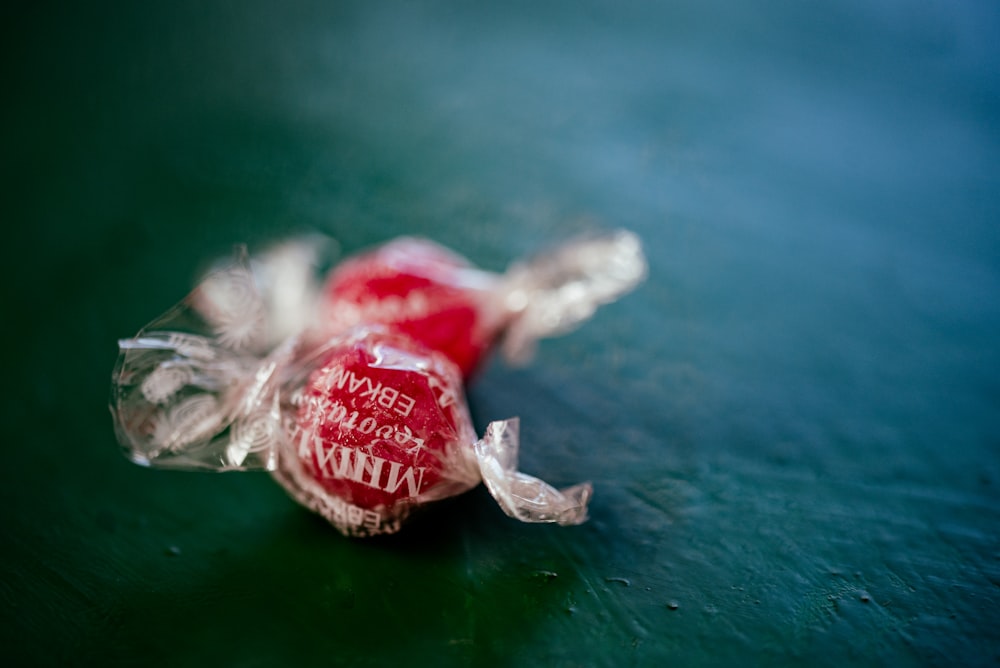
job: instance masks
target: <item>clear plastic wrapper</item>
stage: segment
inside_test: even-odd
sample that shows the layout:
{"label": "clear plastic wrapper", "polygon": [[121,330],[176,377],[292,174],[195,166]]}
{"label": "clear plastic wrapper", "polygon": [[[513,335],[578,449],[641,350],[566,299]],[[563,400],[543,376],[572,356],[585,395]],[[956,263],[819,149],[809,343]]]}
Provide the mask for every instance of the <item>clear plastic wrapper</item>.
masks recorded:
{"label": "clear plastic wrapper", "polygon": [[280,457],[274,474],[298,501],[324,515],[346,534],[372,534],[394,532],[412,511],[434,501],[461,494],[479,483],[480,473],[473,448],[476,438],[456,367],[440,355],[423,347],[408,337],[380,327],[361,327],[331,338],[294,364],[283,384],[288,388],[287,426],[284,432],[289,441],[285,457]]}
{"label": "clear plastic wrapper", "polygon": [[538,337],[564,331],[640,281],[646,269],[636,239],[627,233],[576,242],[503,275],[482,272],[444,248],[425,240],[401,239],[336,266],[322,286],[310,278],[316,244],[298,240],[269,252],[253,263],[243,251],[234,261],[211,272],[182,302],[129,339],[122,340],[112,383],[111,408],[119,441],[134,463],[165,468],[226,471],[266,470],[301,504],[320,514],[346,535],[363,536],[396,532],[414,511],[471,489],[482,480],[505,513],[519,520],[570,525],[584,522],[592,490],[589,482],[560,490],[518,470],[518,419],[492,422],[478,439],[464,397],[463,380],[501,338],[511,357],[522,357]]}
{"label": "clear plastic wrapper", "polygon": [[528,261],[517,263],[501,274],[483,271],[452,251],[424,238],[402,237],[334,266],[320,291],[317,331],[329,333],[364,324],[383,324],[412,337],[456,362],[465,377],[469,377],[499,340],[507,360],[523,362],[529,358],[538,339],[566,333],[591,316],[599,305],[610,302],[634,288],[645,276],[646,267],[638,238],[628,231],[618,231],[610,234],[581,237]]}

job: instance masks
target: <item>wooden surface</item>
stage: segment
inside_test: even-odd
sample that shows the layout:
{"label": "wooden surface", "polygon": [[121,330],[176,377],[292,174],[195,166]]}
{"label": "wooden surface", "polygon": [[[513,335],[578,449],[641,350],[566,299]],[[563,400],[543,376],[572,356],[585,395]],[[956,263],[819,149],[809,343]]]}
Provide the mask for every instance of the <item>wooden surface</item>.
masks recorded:
{"label": "wooden surface", "polygon": [[[9,357],[1,416],[9,429],[0,476],[0,639],[14,663],[50,665],[793,665],[995,665],[1000,658],[1000,352],[1000,101],[999,12],[992,3],[767,2],[736,8],[730,3],[502,3],[491,9],[428,1],[413,4],[208,2],[40,5],[4,13],[3,289]],[[570,336],[544,343],[531,367],[512,369],[495,360],[469,390],[477,429],[492,419],[521,415],[524,469],[559,484],[593,480],[592,520],[578,528],[525,526],[507,519],[479,488],[390,540],[349,541],[294,504],[266,475],[201,475],[144,470],[119,455],[106,405],[115,345],[182,297],[200,270],[236,242],[259,244],[304,230],[325,231],[349,253],[404,233],[427,234],[492,269],[583,229],[626,226],[643,237],[652,268],[648,283]]]}

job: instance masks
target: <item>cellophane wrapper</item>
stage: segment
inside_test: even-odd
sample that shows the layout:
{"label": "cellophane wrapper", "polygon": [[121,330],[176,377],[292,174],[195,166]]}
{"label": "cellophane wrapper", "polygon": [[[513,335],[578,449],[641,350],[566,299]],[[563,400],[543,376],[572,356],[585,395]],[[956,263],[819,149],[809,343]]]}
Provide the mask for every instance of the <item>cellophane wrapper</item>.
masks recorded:
{"label": "cellophane wrapper", "polygon": [[497,345],[509,362],[524,363],[531,358],[538,340],[570,332],[599,308],[634,288],[645,277],[646,266],[638,236],[620,229],[612,233],[584,235],[514,264],[501,274],[477,268],[465,258],[433,241],[414,237],[401,237],[349,258],[334,267],[318,289],[313,332],[320,336],[360,325],[380,324],[409,336],[453,361],[468,380]]}
{"label": "cellophane wrapper", "polygon": [[[335,328],[321,316],[319,283],[288,257],[305,257],[301,240],[267,254],[256,263],[241,249],[230,264],[215,268],[182,302],[122,342],[113,377],[111,405],[117,435],[128,457],[142,466],[207,471],[267,470],[299,502],[320,514],[346,535],[363,536],[397,532],[410,514],[442,499],[461,494],[483,481],[506,515],[525,521],[575,525],[585,521],[592,488],[587,482],[561,490],[518,470],[519,421],[515,418],[490,423],[481,439],[476,439],[461,381],[496,340],[506,337],[505,350],[510,358],[523,358],[536,339],[568,330],[643,278],[645,267],[636,239],[626,232],[580,241],[500,274],[484,273],[430,247],[432,257],[446,259],[435,279],[460,299],[464,288],[487,324],[472,354],[456,360],[450,347],[456,336],[425,340],[420,329],[402,327],[390,317],[380,322],[344,322]],[[438,318],[437,336],[450,320]],[[397,240],[395,253],[413,240]]]}

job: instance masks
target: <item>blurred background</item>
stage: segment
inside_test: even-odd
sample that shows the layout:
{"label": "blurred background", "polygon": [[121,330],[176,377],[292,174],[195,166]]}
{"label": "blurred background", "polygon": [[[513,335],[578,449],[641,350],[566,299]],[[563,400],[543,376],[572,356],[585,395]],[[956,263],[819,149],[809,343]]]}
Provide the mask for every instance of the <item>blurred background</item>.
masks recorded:
{"label": "blurred background", "polygon": [[[3,10],[3,290],[10,357],[2,415],[9,432],[1,476],[0,637],[13,656],[38,664],[414,665],[530,665],[791,664],[994,665],[1000,658],[1000,143],[1000,6],[987,1],[699,2],[212,2],[17,3]],[[137,468],[119,455],[106,405],[116,344],[178,301],[208,264],[242,241],[254,248],[300,232],[325,232],[349,254],[402,234],[428,235],[492,270],[579,232],[625,226],[642,237],[651,267],[648,282],[567,337],[545,342],[528,368],[492,363],[468,390],[477,430],[492,419],[522,416],[522,468],[560,485],[590,478],[596,487],[589,524],[569,529],[520,525],[504,517],[481,488],[442,508],[398,538],[349,541],[292,503],[266,475],[186,475]]]}

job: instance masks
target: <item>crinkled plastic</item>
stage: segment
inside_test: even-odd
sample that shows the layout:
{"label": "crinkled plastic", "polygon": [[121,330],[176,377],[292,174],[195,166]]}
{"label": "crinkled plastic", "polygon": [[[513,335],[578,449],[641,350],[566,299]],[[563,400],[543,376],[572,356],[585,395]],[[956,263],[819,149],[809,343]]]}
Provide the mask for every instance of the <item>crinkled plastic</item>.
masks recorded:
{"label": "crinkled plastic", "polygon": [[423,238],[403,237],[348,260],[333,269],[322,288],[318,312],[318,331],[337,332],[356,325],[378,323],[402,332],[450,358],[468,378],[499,339],[508,361],[526,362],[538,339],[568,332],[593,314],[597,307],[633,289],[645,276],[646,267],[638,238],[628,231],[619,231],[609,235],[581,237],[527,262],[516,263],[503,275],[474,268],[469,261],[450,250]]}
{"label": "crinkled plastic", "polygon": [[364,536],[396,532],[411,514],[433,502],[464,493],[482,481],[507,515],[523,521],[573,525],[585,521],[592,489],[588,482],[561,490],[517,470],[519,439],[517,418],[490,423],[478,440],[464,396],[463,380],[502,337],[507,354],[521,359],[538,337],[565,331],[642,279],[646,268],[636,238],[626,232],[575,242],[500,276],[478,270],[450,251],[425,240],[401,239],[335,267],[321,289],[302,267],[315,261],[314,243],[297,240],[269,252],[253,263],[242,250],[233,262],[210,273],[182,302],[129,339],[122,340],[113,376],[111,406],[117,436],[127,455],[138,464],[165,468],[224,471],[267,470],[300,503],[325,517],[345,535]]}
{"label": "crinkled plastic", "polygon": [[323,515],[346,534],[363,535],[394,532],[412,511],[431,502],[458,495],[477,485],[481,477],[473,448],[476,438],[456,367],[439,354],[429,350],[408,337],[379,326],[358,327],[333,337],[296,364],[285,382],[289,397],[286,452],[275,470],[276,477],[297,500]]}

